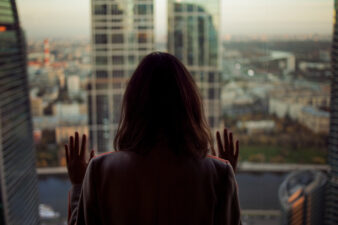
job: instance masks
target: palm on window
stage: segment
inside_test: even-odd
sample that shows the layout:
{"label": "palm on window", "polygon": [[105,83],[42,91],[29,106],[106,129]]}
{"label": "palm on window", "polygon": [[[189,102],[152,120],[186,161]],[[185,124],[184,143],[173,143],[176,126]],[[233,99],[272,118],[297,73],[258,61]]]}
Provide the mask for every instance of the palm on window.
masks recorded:
{"label": "palm on window", "polygon": [[223,159],[229,161],[231,165],[233,168],[234,172],[236,172],[238,162],[239,150],[239,141],[237,140],[234,145],[233,138],[233,134],[226,129],[224,129],[223,138],[223,142],[220,132],[217,131],[216,135],[218,150],[218,156]]}
{"label": "palm on window", "polygon": [[79,135],[77,131],[75,134],[75,138],[72,136],[70,136],[68,146],[66,143],[65,148],[65,152],[67,164],[67,168],[69,177],[72,184],[82,184],[83,179],[88,165],[90,161],[94,156],[94,150],[91,151],[89,160],[87,162],[86,157],[86,135],[82,136],[81,146],[79,145],[80,141]]}

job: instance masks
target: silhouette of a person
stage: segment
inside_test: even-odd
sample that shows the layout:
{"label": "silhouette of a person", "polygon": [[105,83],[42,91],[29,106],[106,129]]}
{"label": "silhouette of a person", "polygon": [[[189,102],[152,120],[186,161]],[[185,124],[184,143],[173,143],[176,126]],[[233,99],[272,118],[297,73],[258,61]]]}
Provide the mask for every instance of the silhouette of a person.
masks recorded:
{"label": "silhouette of a person", "polygon": [[148,55],[142,60],[128,83],[123,100],[120,123],[114,142],[115,152],[94,157],[94,151],[91,152],[89,161],[86,160],[86,138],[84,134],[81,141],[78,133],[70,137],[69,144],[65,146],[68,172],[72,187],[69,198],[69,224],[88,225],[112,224],[123,225],[230,225],[237,225],[241,223],[236,179],[234,175],[237,165],[239,149],[238,140],[234,144],[232,133],[224,129],[223,138],[217,131],[218,158],[213,147],[212,135],[206,121],[200,96],[196,85],[191,75],[182,63],[177,58],[167,53],[155,52]]}

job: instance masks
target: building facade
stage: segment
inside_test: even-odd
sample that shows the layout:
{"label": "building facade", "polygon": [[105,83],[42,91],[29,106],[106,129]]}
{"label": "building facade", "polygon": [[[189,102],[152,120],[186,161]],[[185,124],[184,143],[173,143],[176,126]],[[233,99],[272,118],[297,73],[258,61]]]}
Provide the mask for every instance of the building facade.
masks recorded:
{"label": "building facade", "polygon": [[0,224],[20,225],[23,224],[28,225],[39,224],[38,197],[37,178],[35,166],[35,152],[33,142],[32,127],[26,67],[26,54],[24,36],[19,23],[15,0],[2,0],[0,3]]}
{"label": "building facade", "polygon": [[302,225],[320,225],[324,224],[324,220],[325,188],[327,184],[327,175],[323,172],[312,170],[297,171],[291,172],[280,185],[278,195],[281,208],[281,225],[301,224]]}
{"label": "building facade", "polygon": [[327,190],[326,207],[326,224],[331,225],[338,224],[338,30],[337,17],[338,1],[335,0],[335,7],[334,30],[332,46],[332,76],[331,93],[330,130],[329,139],[328,158],[328,162],[331,167],[331,170],[329,182]]}
{"label": "building facade", "polygon": [[88,85],[88,104],[90,139],[91,147],[100,152],[104,152],[113,150],[113,140],[116,133],[120,117],[122,99],[127,82],[137,65],[143,57],[154,50],[154,5],[153,0],[101,0],[99,1],[91,0],[92,18],[92,46],[93,72]]}
{"label": "building facade", "polygon": [[221,59],[219,39],[220,19],[220,0],[168,0],[168,51],[180,59],[187,67],[196,81],[202,95],[205,110],[208,122],[211,128],[213,133],[220,128],[220,115],[221,111],[220,104],[220,66]]}

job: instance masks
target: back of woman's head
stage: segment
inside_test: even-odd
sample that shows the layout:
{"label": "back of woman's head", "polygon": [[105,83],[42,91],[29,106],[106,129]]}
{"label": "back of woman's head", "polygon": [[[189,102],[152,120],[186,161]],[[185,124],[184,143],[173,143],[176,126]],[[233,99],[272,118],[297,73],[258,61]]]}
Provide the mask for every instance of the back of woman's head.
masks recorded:
{"label": "back of woman's head", "polygon": [[116,150],[128,150],[143,153],[148,152],[155,144],[164,143],[173,151],[178,154],[193,156],[197,158],[205,157],[209,147],[212,147],[212,137],[205,118],[201,98],[196,85],[191,75],[182,63],[175,57],[167,53],[155,52],[146,56],[140,63],[133,74],[127,86],[122,105],[121,119],[114,142],[114,146]]}

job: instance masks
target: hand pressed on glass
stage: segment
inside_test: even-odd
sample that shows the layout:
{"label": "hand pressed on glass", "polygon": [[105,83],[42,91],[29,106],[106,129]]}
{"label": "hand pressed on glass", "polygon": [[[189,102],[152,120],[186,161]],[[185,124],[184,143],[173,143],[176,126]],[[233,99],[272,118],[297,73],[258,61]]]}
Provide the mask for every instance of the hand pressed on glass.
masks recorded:
{"label": "hand pressed on glass", "polygon": [[81,148],[79,145],[80,140],[78,132],[75,132],[75,138],[72,136],[70,136],[68,146],[66,143],[65,148],[65,152],[67,164],[67,168],[69,177],[72,184],[82,184],[83,179],[88,165],[90,161],[94,156],[94,150],[91,151],[90,156],[90,157],[87,163],[86,158],[86,135],[82,136]]}
{"label": "hand pressed on glass", "polygon": [[223,137],[224,145],[223,145],[221,136],[219,132],[217,130],[216,136],[217,140],[218,152],[218,156],[223,159],[229,161],[233,168],[234,172],[236,172],[238,160],[239,152],[239,141],[237,140],[234,147],[233,136],[232,132],[229,132],[229,135],[227,129],[224,129]]}

